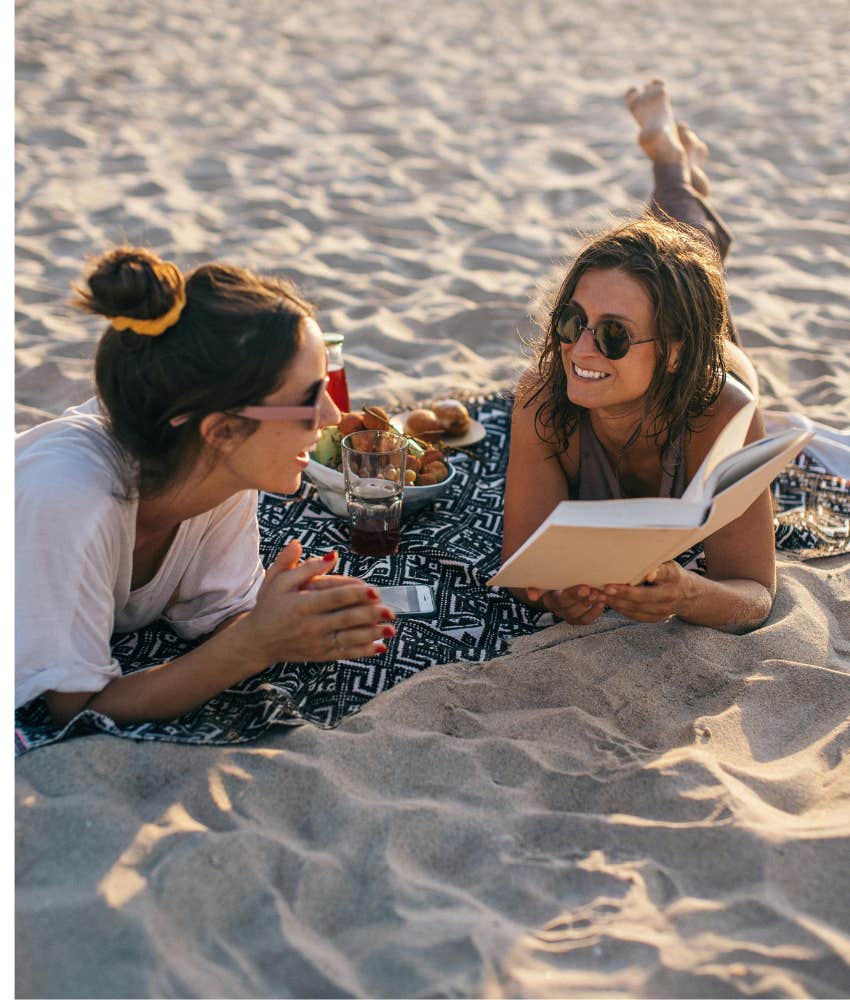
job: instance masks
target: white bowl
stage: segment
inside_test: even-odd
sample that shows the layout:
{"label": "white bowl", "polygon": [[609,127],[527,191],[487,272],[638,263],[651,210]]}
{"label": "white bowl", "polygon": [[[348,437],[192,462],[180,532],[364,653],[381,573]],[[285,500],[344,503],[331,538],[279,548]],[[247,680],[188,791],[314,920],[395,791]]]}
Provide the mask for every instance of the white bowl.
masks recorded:
{"label": "white bowl", "polygon": [[[316,486],[321,500],[330,511],[339,516],[347,516],[343,474],[320,464],[311,459],[304,473]],[[449,473],[446,479],[434,485],[418,486],[404,486],[403,510],[404,514],[415,513],[431,503],[444,492],[455,477],[456,469],[448,462]]]}

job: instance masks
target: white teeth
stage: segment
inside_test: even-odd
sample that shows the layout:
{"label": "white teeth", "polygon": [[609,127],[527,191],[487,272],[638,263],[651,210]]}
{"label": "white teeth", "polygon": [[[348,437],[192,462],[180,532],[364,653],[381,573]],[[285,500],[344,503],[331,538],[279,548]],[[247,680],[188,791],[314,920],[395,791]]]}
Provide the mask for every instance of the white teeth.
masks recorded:
{"label": "white teeth", "polygon": [[577,364],[573,363],[576,373],[583,378],[587,378],[597,380],[609,377],[607,373],[584,369],[580,368]]}

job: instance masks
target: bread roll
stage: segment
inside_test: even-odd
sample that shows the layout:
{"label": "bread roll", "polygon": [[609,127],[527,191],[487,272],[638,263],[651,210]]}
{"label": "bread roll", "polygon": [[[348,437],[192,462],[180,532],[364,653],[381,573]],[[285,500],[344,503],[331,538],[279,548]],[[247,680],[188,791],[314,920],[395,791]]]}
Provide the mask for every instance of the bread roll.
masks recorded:
{"label": "bread roll", "polygon": [[429,409],[416,409],[411,411],[406,420],[404,429],[406,434],[424,439],[440,437],[443,433],[443,426],[434,411]]}
{"label": "bread roll", "polygon": [[455,399],[447,399],[438,401],[433,404],[433,410],[446,436],[460,436],[466,432],[470,423],[469,413],[464,405]]}

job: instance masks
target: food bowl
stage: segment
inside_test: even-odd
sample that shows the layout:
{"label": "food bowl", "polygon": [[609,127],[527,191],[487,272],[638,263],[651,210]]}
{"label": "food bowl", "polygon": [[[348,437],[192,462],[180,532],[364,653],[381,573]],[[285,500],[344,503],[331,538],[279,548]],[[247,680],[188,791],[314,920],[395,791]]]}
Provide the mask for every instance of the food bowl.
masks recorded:
{"label": "food bowl", "polygon": [[[347,509],[345,495],[344,477],[342,473],[327,467],[311,459],[304,474],[315,484],[321,500],[330,511],[339,516],[347,516]],[[403,515],[415,513],[427,506],[444,493],[455,477],[457,470],[448,462],[449,475],[442,481],[433,485],[417,486],[404,486]]]}

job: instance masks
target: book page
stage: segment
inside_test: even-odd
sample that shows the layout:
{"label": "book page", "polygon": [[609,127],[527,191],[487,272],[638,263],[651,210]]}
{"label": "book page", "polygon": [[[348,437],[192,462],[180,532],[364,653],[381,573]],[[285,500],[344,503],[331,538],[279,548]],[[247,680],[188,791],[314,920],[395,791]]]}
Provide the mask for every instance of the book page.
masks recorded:
{"label": "book page", "polygon": [[627,499],[599,500],[571,500],[558,503],[544,524],[616,528],[631,527],[639,528],[694,527],[702,523],[707,512],[709,504],[702,504],[675,498],[642,497]]}
{"label": "book page", "polygon": [[710,496],[716,496],[724,492],[733,484],[761,466],[765,465],[776,455],[782,453],[806,432],[799,427],[793,427],[779,434],[752,442],[740,451],[729,456],[718,463],[705,484]]}

